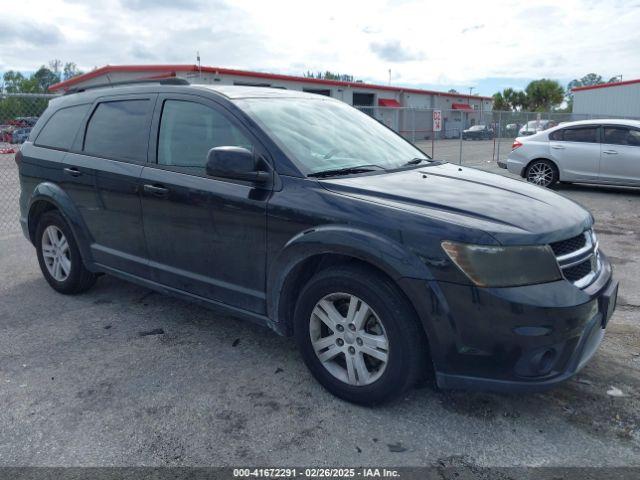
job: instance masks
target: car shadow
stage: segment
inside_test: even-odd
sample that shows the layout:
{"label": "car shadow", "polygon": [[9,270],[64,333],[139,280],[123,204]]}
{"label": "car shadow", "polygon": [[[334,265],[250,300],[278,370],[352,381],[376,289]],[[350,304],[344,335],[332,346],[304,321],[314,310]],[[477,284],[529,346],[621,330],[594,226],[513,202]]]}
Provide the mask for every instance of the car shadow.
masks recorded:
{"label": "car shadow", "polygon": [[602,185],[575,183],[560,183],[554,187],[554,190],[561,192],[585,192],[608,193],[619,195],[629,195],[640,196],[640,188],[636,187],[622,186]]}

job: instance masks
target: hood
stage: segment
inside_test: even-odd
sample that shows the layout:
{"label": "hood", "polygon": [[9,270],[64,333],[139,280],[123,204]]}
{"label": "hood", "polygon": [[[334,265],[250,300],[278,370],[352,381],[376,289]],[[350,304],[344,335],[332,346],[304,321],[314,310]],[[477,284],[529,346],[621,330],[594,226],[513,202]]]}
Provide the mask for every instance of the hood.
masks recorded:
{"label": "hood", "polygon": [[592,218],[589,212],[576,203],[547,189],[524,182],[470,168],[445,163],[396,172],[341,178],[324,179],[320,181],[323,186],[332,192],[350,196],[386,206],[416,213],[430,218],[484,231],[503,244],[536,244],[547,243],[575,236],[591,226]]}

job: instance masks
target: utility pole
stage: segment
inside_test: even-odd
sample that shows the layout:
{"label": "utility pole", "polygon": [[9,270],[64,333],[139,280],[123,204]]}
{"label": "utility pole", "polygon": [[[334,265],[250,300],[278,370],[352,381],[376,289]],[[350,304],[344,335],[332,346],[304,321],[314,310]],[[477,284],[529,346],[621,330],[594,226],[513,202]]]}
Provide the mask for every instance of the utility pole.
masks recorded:
{"label": "utility pole", "polygon": [[201,61],[199,51],[197,51],[197,60],[199,75],[199,77],[200,79],[202,75],[200,74],[202,73],[201,66]]}
{"label": "utility pole", "polygon": [[472,91],[476,88],[474,87],[469,87],[469,94],[471,97],[472,93]]}
{"label": "utility pole", "polygon": [[391,83],[391,69],[389,69],[388,72],[388,84],[390,87]]}

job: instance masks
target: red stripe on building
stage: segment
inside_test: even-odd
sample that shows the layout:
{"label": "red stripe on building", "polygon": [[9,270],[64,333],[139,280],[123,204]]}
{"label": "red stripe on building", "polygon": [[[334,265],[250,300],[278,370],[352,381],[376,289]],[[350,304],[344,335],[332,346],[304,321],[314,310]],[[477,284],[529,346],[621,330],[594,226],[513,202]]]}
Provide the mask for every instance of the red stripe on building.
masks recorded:
{"label": "red stripe on building", "polygon": [[573,92],[578,91],[582,91],[603,88],[607,88],[628,85],[640,83],[640,79],[633,79],[635,80],[630,80],[618,82],[613,82],[596,85],[577,87],[571,89]]}
{"label": "red stripe on building", "polygon": [[353,82],[338,81],[269,73],[248,71],[215,67],[199,67],[195,65],[106,65],[90,72],[53,85],[49,87],[50,91],[66,90],[78,83],[115,72],[139,72],[143,74],[150,72],[164,72],[168,74],[172,72],[203,72],[224,75],[230,75],[275,80],[299,82],[311,84],[339,86],[357,89],[371,89],[404,93],[412,93],[471,99],[492,100],[492,97],[472,96],[464,94],[443,92],[428,90]]}

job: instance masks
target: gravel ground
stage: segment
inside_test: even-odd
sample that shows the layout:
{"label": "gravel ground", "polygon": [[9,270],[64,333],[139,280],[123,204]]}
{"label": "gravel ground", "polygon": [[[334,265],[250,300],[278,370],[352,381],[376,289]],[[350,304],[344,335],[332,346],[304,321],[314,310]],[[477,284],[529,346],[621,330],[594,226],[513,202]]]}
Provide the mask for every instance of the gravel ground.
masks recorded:
{"label": "gravel ground", "polygon": [[[602,248],[610,255],[621,283],[619,305],[600,350],[578,377],[545,394],[519,395],[438,391],[427,384],[394,403],[373,409],[346,404],[325,392],[308,374],[292,342],[256,326],[104,275],[89,293],[75,297],[61,296],[48,287],[40,273],[33,248],[16,229],[0,229],[0,466],[33,465],[83,466],[250,465],[345,465],[408,466],[441,465],[468,467],[485,466],[599,466],[640,465],[640,215],[640,190],[571,186],[558,191],[592,210]],[[489,162],[484,151],[473,162],[483,168],[506,174]],[[606,394],[614,386],[622,392],[621,398]]]}

